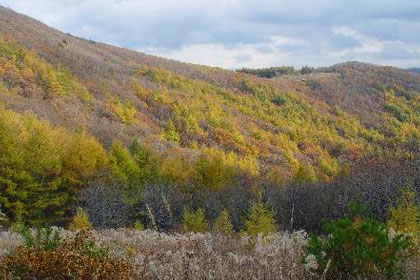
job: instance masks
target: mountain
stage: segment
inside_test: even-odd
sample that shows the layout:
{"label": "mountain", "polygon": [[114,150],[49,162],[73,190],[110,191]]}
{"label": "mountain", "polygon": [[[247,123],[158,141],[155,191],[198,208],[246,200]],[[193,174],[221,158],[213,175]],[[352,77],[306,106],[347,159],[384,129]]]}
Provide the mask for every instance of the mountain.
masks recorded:
{"label": "mountain", "polygon": [[416,74],[420,74],[420,68],[418,67],[411,67],[413,68],[409,68],[408,70]]}
{"label": "mountain", "polygon": [[[294,181],[330,181],[362,157],[374,153],[417,154],[420,149],[420,76],[399,68],[379,66],[357,62],[350,62],[314,69],[311,73],[281,76],[268,79],[249,74],[165,59],[65,34],[28,17],[0,7],[0,97],[3,135],[15,135],[8,143],[18,152],[29,156],[16,158],[16,164],[23,172],[11,176],[9,171],[16,167],[0,170],[0,176],[14,188],[23,182],[35,182],[41,186],[48,180],[49,188],[66,188],[46,200],[41,212],[52,207],[55,217],[70,213],[59,209],[59,202],[71,206],[71,194],[83,189],[86,181],[100,170],[106,169],[128,186],[145,186],[153,175],[179,186],[193,185],[214,189],[242,183],[253,189],[261,187],[263,180],[278,184]],[[17,212],[19,198],[0,195],[0,203],[5,204],[9,215],[31,215]],[[138,144],[147,149],[136,156]],[[30,179],[21,179],[22,174],[30,174]],[[11,162],[3,152],[3,162]],[[25,169],[30,164],[39,169]],[[3,150],[11,151],[9,145]]]}

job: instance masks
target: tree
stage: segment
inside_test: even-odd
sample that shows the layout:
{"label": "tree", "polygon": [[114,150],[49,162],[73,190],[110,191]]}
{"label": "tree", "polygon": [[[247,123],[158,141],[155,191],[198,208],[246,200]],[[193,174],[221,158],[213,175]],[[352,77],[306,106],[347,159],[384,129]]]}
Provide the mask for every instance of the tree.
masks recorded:
{"label": "tree", "polygon": [[137,202],[139,194],[143,189],[143,187],[140,176],[141,174],[141,170],[136,162],[132,157],[130,153],[127,149],[123,147],[119,141],[114,141],[109,152],[108,158],[110,167],[112,172],[114,176],[118,178],[123,185],[123,192],[127,195],[127,199],[133,203]]}
{"label": "tree", "polygon": [[299,166],[295,176],[295,181],[298,182],[314,182],[316,179],[315,171],[314,170],[312,166],[312,165],[307,164],[303,164]]}
{"label": "tree", "polygon": [[173,142],[178,143],[180,139],[180,137],[174,124],[172,121],[173,120],[169,120],[167,124],[165,130],[166,134],[166,139]]}
{"label": "tree", "polygon": [[182,218],[182,222],[183,230],[186,232],[190,232],[199,233],[206,232],[208,228],[208,225],[206,219],[205,219],[203,210],[200,207],[197,211],[193,212],[186,208],[184,208],[183,216]]}
{"label": "tree", "polygon": [[145,183],[154,183],[158,181],[160,176],[161,176],[159,166],[159,158],[157,154],[152,151],[149,147],[142,145],[135,139],[130,146],[129,149],[132,157],[140,168],[140,180]]}
{"label": "tree", "polygon": [[258,202],[251,206],[250,212],[248,217],[245,223],[245,233],[252,236],[257,236],[258,234],[267,235],[273,233],[277,231],[275,220],[274,213],[270,211],[266,208],[262,202]]}
{"label": "tree", "polygon": [[74,133],[76,134],[69,135],[67,141],[63,142],[63,153],[62,157],[63,167],[65,171],[65,176],[68,183],[78,186],[85,184],[86,180],[90,178],[100,169],[106,166],[106,154],[104,149],[100,143],[94,138],[84,133]]}
{"label": "tree", "polygon": [[8,220],[6,215],[2,212],[1,207],[1,203],[0,206],[0,229],[3,225],[7,224]]}
{"label": "tree", "polygon": [[302,67],[300,71],[302,75],[303,74],[309,74],[313,72],[314,70],[314,68],[312,67],[310,67],[306,65]]}
{"label": "tree", "polygon": [[125,203],[123,195],[121,192],[121,185],[112,182],[111,179],[105,178],[97,178],[89,182],[87,187],[80,192],[79,197],[79,202],[90,218],[90,221],[95,228],[107,228],[111,227],[116,228],[128,225],[131,217],[130,206],[126,201]]}
{"label": "tree", "polygon": [[415,199],[416,193],[410,190],[402,190],[396,207],[390,207],[390,217],[387,223],[389,227],[397,232],[406,233],[410,233],[416,235],[420,234],[420,207],[416,203]]}
{"label": "tree", "polygon": [[224,234],[229,236],[231,235],[233,231],[233,227],[231,222],[230,219],[229,214],[226,210],[222,210],[218,217],[216,219],[213,225],[213,231],[219,233]]}
{"label": "tree", "polygon": [[73,220],[69,227],[70,230],[80,230],[91,229],[92,227],[91,223],[90,223],[87,215],[85,211],[80,207],[78,207],[76,211],[76,215],[73,218]]}
{"label": "tree", "polygon": [[30,115],[23,115],[7,110],[0,106],[0,202],[3,206],[4,211],[12,222],[20,221],[35,225],[40,225],[47,222],[57,224],[63,223],[63,219],[70,211],[72,206],[75,202],[76,194],[83,185],[84,181],[95,173],[106,164],[105,154],[103,148],[95,139],[84,134],[73,133],[61,128],[52,128],[48,123],[41,121]]}
{"label": "tree", "polygon": [[210,148],[206,149],[202,149],[202,153],[196,162],[195,172],[195,176],[199,183],[207,188],[214,189],[220,189],[228,185],[232,182],[235,173],[239,167],[235,165],[239,162],[236,157],[233,153],[227,153],[227,154],[223,151],[216,148]]}
{"label": "tree", "polygon": [[408,236],[401,234],[392,236],[385,224],[380,222],[375,219],[361,216],[360,204],[353,204],[351,211],[353,217],[348,217],[326,222],[324,225],[325,236],[312,235],[305,249],[306,261],[315,262],[316,266],[311,266],[311,271],[319,275],[325,274],[323,279],[381,279],[385,276],[386,279],[406,279],[401,264],[405,262],[410,256],[410,252],[414,245],[412,241]]}
{"label": "tree", "polygon": [[139,214],[144,214],[140,218],[150,226],[157,228],[159,230],[165,231],[174,227],[176,222],[182,219],[185,203],[182,197],[182,193],[176,190],[175,186],[166,184],[148,184],[145,188],[142,197],[141,202],[136,209],[137,209]]}
{"label": "tree", "polygon": [[140,221],[136,221],[133,226],[133,228],[137,231],[142,231],[144,230],[144,226]]}

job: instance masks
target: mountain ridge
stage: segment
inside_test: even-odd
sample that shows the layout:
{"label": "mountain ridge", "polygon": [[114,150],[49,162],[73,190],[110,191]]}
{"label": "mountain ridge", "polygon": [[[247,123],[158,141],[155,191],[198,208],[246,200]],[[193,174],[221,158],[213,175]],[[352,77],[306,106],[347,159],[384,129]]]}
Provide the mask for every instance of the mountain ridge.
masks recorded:
{"label": "mountain ridge", "polygon": [[411,72],[416,74],[420,74],[420,67],[413,67],[406,69]]}

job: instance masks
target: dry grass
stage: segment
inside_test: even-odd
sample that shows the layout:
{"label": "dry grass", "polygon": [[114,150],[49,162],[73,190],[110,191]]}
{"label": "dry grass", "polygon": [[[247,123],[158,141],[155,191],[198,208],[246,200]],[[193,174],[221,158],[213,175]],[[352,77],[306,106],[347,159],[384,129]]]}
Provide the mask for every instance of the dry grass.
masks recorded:
{"label": "dry grass", "polygon": [[[93,231],[92,236],[101,244],[110,248],[112,254],[121,258],[131,257],[135,262],[141,279],[261,279],[304,279],[306,275],[304,267],[301,263],[302,255],[302,248],[306,241],[306,234],[302,232],[288,233],[279,233],[263,238],[252,239],[248,237],[234,238],[220,235],[206,234],[176,234],[172,235],[150,231],[137,231],[125,229]],[[9,231],[1,233],[0,246],[0,255],[6,256],[8,252],[12,252],[23,244],[23,240],[15,233]],[[75,232],[60,230],[62,236],[66,239],[74,237]]]}
{"label": "dry grass", "polygon": [[258,237],[253,243],[247,236],[240,239],[218,235],[202,234],[171,235],[148,231],[139,232],[124,230],[106,230],[97,235],[99,240],[120,253],[118,254],[131,253],[135,257],[140,273],[144,279],[301,279],[305,277],[305,272],[300,260],[302,259],[301,250],[306,241],[306,236],[302,231],[291,234],[285,233],[272,235],[264,239]]}
{"label": "dry grass", "polygon": [[1,258],[12,252],[18,247],[22,245],[23,245],[23,238],[18,234],[11,231],[1,232],[0,230],[0,258]]}
{"label": "dry grass", "polygon": [[[255,239],[246,236],[240,237],[230,237],[212,234],[169,234],[150,231],[137,231],[129,229],[109,229],[101,231],[91,231],[92,236],[98,243],[110,248],[110,253],[119,258],[129,258],[134,261],[141,279],[188,279],[192,280],[217,279],[241,279],[245,280],[258,279],[316,279],[307,272],[302,262],[303,247],[306,243],[307,237],[306,232],[282,233],[277,233],[264,238],[260,237]],[[0,233],[0,258],[6,256],[8,252],[12,252],[23,244],[23,240],[15,233],[10,231]],[[408,261],[406,268],[409,279],[419,279],[420,271],[420,257]],[[75,236],[75,232],[60,229],[63,238],[68,239]]]}

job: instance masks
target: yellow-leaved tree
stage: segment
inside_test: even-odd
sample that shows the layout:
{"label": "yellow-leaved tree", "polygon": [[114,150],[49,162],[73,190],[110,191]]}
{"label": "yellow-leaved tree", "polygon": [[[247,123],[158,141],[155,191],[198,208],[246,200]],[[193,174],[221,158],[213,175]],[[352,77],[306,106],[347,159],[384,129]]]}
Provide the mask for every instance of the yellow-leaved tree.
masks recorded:
{"label": "yellow-leaved tree", "polygon": [[214,232],[224,234],[229,236],[232,235],[233,231],[233,227],[231,222],[230,219],[229,214],[227,210],[222,210],[218,217],[216,219],[213,225],[213,230]]}
{"label": "yellow-leaved tree", "polygon": [[277,232],[277,228],[275,220],[274,213],[267,209],[263,203],[259,202],[252,205],[249,215],[245,223],[245,228],[244,232],[249,235],[254,236],[258,236],[256,235],[261,234],[264,236]]}
{"label": "yellow-leaved tree", "polygon": [[415,197],[416,199],[416,193],[410,190],[402,190],[396,206],[390,208],[390,217],[388,221],[388,226],[397,232],[410,233],[416,236],[420,235],[420,206],[416,204]]}
{"label": "yellow-leaved tree", "polygon": [[91,229],[92,227],[91,223],[89,221],[87,213],[84,211],[82,207],[78,207],[76,211],[76,215],[74,216],[72,221],[68,228],[71,230],[84,230]]}
{"label": "yellow-leaved tree", "polygon": [[203,209],[201,209],[201,208],[194,212],[195,211],[190,211],[189,209],[185,208],[183,214],[182,223],[184,232],[190,232],[199,233],[206,232],[208,228],[208,225],[204,215]]}

